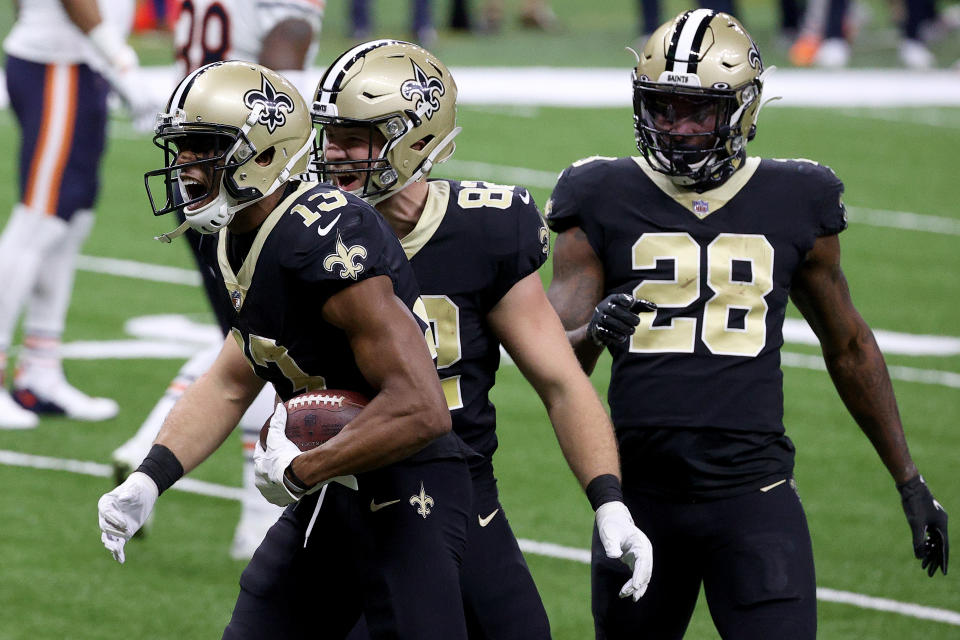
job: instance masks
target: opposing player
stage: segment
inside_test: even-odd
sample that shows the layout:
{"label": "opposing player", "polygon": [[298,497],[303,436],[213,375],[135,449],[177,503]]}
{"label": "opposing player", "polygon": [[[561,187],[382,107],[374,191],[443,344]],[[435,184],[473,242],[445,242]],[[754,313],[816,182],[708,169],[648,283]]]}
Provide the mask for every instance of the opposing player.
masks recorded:
{"label": "opposing player", "polygon": [[[931,575],[948,567],[947,515],[930,494],[908,452],[888,373],[871,331],[853,305],[840,263],[839,234],[846,226],[842,183],[829,168],[807,161],[748,158],[745,146],[755,133],[765,71],[756,45],[738,21],[726,14],[702,9],[683,13],[658,28],[639,53],[633,81],[636,136],[642,156],[580,160],[562,173],[548,206],[547,223],[558,233],[549,298],[559,313],[584,368],[591,372],[604,346],[614,355],[609,400],[621,454],[625,499],[636,522],[651,536],[655,566],[671,568],[654,573],[648,592],[638,606],[626,606],[615,597],[626,572],[603,556],[594,538],[593,607],[598,638],[683,637],[702,584],[716,626],[723,638],[815,638],[816,590],[810,535],[793,479],[794,445],[784,433],[780,350],[787,300],[791,298],[815,331],[836,389],[896,482],[913,536],[914,549]],[[630,307],[639,296],[657,302],[657,312],[636,314]]]}
{"label": "opposing player", "polygon": [[617,591],[635,601],[642,595],[651,574],[649,542],[633,524],[620,498],[617,454],[611,426],[597,395],[577,363],[558,318],[549,305],[537,271],[549,255],[548,232],[530,194],[523,188],[472,181],[426,180],[432,168],[454,152],[457,87],[444,63],[417,45],[393,40],[378,40],[356,46],[334,60],[318,84],[312,115],[322,132],[318,165],[321,178],[374,204],[399,237],[415,273],[438,346],[438,366],[455,431],[481,456],[471,462],[474,494],[461,580],[471,638],[547,638],[550,632],[544,608],[498,497],[492,461],[497,446],[495,410],[487,396],[496,379],[501,343],[542,398],[567,461],[589,496],[609,557],[623,559],[627,575]]}
{"label": "opposing player", "polygon": [[159,494],[206,458],[221,444],[267,380],[284,401],[306,390],[328,387],[355,390],[372,399],[365,409],[331,441],[304,454],[283,435],[281,409],[259,460],[263,492],[276,502],[291,505],[269,533],[241,577],[241,592],[224,638],[301,638],[321,624],[333,638],[346,632],[363,611],[376,637],[465,638],[458,578],[470,504],[470,482],[461,441],[450,432],[450,421],[432,359],[432,345],[413,274],[394,235],[370,206],[327,185],[295,180],[307,167],[314,136],[307,105],[294,86],[278,74],[257,64],[234,61],[203,66],[178,84],[161,119],[155,140],[165,153],[165,168],[146,174],[148,181],[159,177],[164,189],[149,196],[156,214],[183,208],[191,228],[217,235],[218,272],[234,306],[231,331],[213,365],[192,384],[170,412],[154,446],[136,472],[98,502],[103,544],[122,562],[126,540],[142,525]]}
{"label": "opposing player", "polygon": [[[23,429],[36,427],[40,415],[65,415],[76,420],[99,421],[114,417],[119,409],[113,399],[89,397],[66,381],[61,362],[60,345],[72,291],[76,258],[94,223],[93,209],[99,190],[99,165],[105,147],[108,93],[112,87],[126,102],[135,118],[141,116],[144,106],[136,89],[137,56],[125,41],[133,15],[133,1],[123,0],[110,3],[110,11],[102,14],[95,0],[37,0],[20,4],[16,22],[4,42],[7,91],[22,136],[19,157],[19,200],[0,237],[0,272],[5,280],[0,290],[0,429]],[[10,394],[4,381],[8,354],[20,316],[23,315],[23,341]]]}
{"label": "opposing player", "polygon": [[[258,0],[183,0],[179,5],[173,37],[173,44],[181,79],[204,64],[231,59],[254,61],[281,73],[296,84],[315,56],[325,3],[320,0],[291,0],[281,3],[262,2]],[[240,422],[244,452],[242,510],[230,550],[231,557],[248,560],[281,512],[265,501],[255,487],[252,456],[259,428],[273,411],[273,390],[267,385]],[[144,459],[166,415],[190,383],[209,367],[220,349],[216,345],[199,353],[186,362],[135,435],[112,453],[115,481],[120,483]],[[208,297],[222,331],[228,333],[233,309],[210,264],[217,263],[212,251],[216,243],[193,230],[188,230],[185,234],[195,258]]]}

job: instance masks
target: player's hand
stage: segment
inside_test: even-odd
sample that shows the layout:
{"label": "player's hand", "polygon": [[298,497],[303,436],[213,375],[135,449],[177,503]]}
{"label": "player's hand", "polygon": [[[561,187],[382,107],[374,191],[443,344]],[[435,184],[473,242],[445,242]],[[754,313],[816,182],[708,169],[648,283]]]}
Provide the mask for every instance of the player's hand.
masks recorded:
{"label": "player's hand", "polygon": [[599,536],[607,556],[611,558],[619,558],[633,571],[631,579],[626,582],[619,593],[620,598],[632,597],[635,602],[643,596],[651,579],[653,564],[652,545],[647,537],[634,523],[628,509],[624,503],[619,501],[612,501],[602,504],[596,511],[596,519]]}
{"label": "player's hand", "polygon": [[287,438],[285,432],[287,413],[284,403],[279,403],[271,419],[266,440],[266,450],[257,439],[254,454],[255,484],[265,498],[270,502],[279,506],[286,506],[316,491],[329,482],[337,482],[354,490],[358,488],[356,479],[353,475],[335,477],[328,481],[310,487],[303,491],[298,491],[284,480],[284,475],[294,459],[302,454],[298,446]]}
{"label": "player's hand", "polygon": [[98,503],[98,514],[99,526],[102,532],[101,540],[116,560],[122,564],[125,560],[124,545],[142,526],[149,516],[158,497],[158,488],[155,482],[144,473],[135,471],[121,484],[101,497]]}
{"label": "player's hand", "polygon": [[587,327],[587,333],[596,344],[603,346],[616,346],[624,343],[632,336],[639,322],[638,313],[643,312],[655,311],[657,307],[654,303],[642,299],[638,299],[629,294],[617,293],[606,296],[595,308],[594,313]]}
{"label": "player's hand", "polygon": [[901,496],[903,508],[912,532],[915,556],[922,560],[922,566],[931,578],[939,568],[945,576],[948,567],[949,547],[947,525],[948,517],[946,512],[940,504],[932,495],[922,477],[918,476],[897,487]]}
{"label": "player's hand", "polygon": [[87,33],[88,38],[99,58],[94,66],[107,80],[130,112],[134,125],[138,130],[147,131],[152,129],[156,119],[156,114],[160,105],[154,103],[141,78],[138,58],[135,52],[110,25],[102,22]]}

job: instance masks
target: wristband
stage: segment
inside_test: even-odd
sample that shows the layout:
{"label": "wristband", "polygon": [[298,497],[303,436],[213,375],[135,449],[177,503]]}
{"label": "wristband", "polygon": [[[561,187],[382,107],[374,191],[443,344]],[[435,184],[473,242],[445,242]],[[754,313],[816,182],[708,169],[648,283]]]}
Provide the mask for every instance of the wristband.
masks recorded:
{"label": "wristband", "polygon": [[284,484],[295,494],[304,494],[310,487],[307,485],[296,475],[291,463],[284,471],[283,480]]}
{"label": "wristband", "polygon": [[164,445],[155,444],[136,470],[145,474],[153,480],[158,489],[158,496],[171,486],[184,475],[183,466],[172,451]]}
{"label": "wristband", "polygon": [[585,491],[592,508],[596,511],[600,506],[606,503],[616,501],[623,502],[623,495],[620,480],[612,474],[604,474],[596,477],[588,483]]}
{"label": "wristband", "polygon": [[921,475],[918,475],[903,483],[898,483],[896,487],[898,491],[904,499],[906,499],[918,493],[922,493],[926,490],[927,492],[925,481]]}

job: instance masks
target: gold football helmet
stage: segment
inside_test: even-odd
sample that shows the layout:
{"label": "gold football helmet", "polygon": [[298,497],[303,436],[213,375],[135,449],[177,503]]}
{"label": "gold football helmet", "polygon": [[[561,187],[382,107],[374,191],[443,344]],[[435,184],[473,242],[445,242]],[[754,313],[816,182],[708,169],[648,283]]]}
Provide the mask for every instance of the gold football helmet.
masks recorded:
{"label": "gold football helmet", "polygon": [[758,50],[752,38],[738,21],[730,15],[707,9],[688,10],[659,27],[646,41],[633,74],[635,131],[638,147],[654,170],[668,175],[676,184],[703,186],[721,182],[740,166],[745,155],[745,145],[755,134],[764,76],[764,67]]}
{"label": "gold football helmet", "polygon": [[154,143],[165,152],[164,168],[145,173],[147,191],[155,216],[182,208],[186,220],[178,229],[159,238],[168,242],[191,227],[202,233],[215,233],[231,221],[236,212],[270,195],[291,177],[307,170],[315,135],[306,102],[293,85],[281,75],[263,66],[249,62],[230,61],[211,63],[198,69],[183,79],[175,89],[163,113],[158,114]]}
{"label": "gold football helmet", "polygon": [[[343,185],[356,180],[344,180],[344,176],[361,177],[362,186],[351,190],[372,204],[382,200],[428,174],[434,165],[448,159],[455,149],[454,139],[461,129],[456,126],[457,87],[447,67],[433,55],[417,45],[397,40],[377,40],[358,45],[341,55],[332,63],[318,83],[312,108],[313,122],[322,127],[316,151],[315,166],[321,180]],[[376,131],[386,139],[379,154],[368,153],[366,160],[331,160],[325,157],[329,129],[336,127],[359,127],[367,130],[370,150],[374,145]]]}

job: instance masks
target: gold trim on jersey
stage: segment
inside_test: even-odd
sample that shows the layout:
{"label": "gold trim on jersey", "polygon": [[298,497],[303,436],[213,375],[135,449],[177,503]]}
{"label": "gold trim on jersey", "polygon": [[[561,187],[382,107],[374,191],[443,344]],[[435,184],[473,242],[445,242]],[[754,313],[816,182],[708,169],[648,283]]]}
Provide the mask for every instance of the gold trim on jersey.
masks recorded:
{"label": "gold trim on jersey", "polygon": [[258,231],[248,254],[244,259],[239,272],[235,274],[227,256],[226,246],[229,229],[224,227],[219,233],[217,252],[219,266],[223,277],[227,292],[235,311],[239,312],[242,307],[249,289],[260,253],[267,238],[281,218],[298,198],[317,184],[312,182],[303,182],[296,190],[279,203],[263,222]]}
{"label": "gold trim on jersey", "polygon": [[443,220],[449,203],[450,191],[450,184],[445,181],[432,181],[427,183],[429,188],[427,199],[422,213],[417,223],[411,232],[401,239],[401,244],[408,260],[415,256],[430,240]]}
{"label": "gold trim on jersey", "polygon": [[666,175],[653,170],[643,156],[633,156],[632,158],[650,180],[662,191],[676,202],[701,219],[719,210],[731,200],[746,184],[752,178],[760,163],[760,157],[748,157],[741,168],[735,172],[726,182],[717,188],[700,193],[692,190],[678,187]]}

